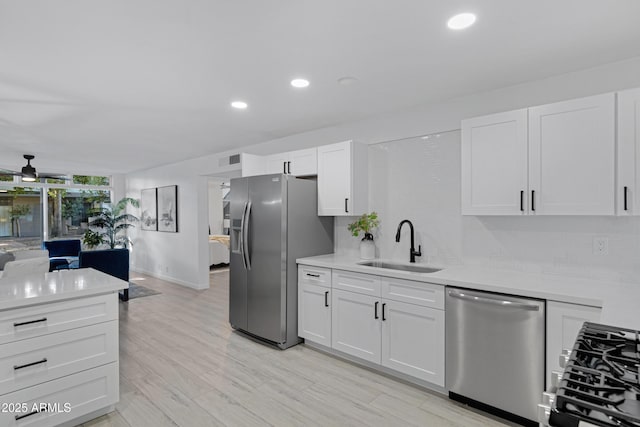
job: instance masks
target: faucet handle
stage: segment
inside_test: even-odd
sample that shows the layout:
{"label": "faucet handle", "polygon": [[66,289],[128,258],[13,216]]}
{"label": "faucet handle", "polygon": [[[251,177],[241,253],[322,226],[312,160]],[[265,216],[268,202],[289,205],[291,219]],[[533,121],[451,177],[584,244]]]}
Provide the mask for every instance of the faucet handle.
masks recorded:
{"label": "faucet handle", "polygon": [[417,252],[414,252],[414,255],[417,256],[422,256],[421,249],[421,245],[419,245],[418,250]]}

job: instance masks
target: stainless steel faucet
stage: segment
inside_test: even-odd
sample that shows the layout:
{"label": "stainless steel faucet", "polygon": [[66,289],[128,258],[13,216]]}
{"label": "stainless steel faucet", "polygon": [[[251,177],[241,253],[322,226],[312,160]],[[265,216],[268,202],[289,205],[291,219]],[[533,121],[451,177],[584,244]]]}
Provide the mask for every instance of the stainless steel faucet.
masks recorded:
{"label": "stainless steel faucet", "polygon": [[415,256],[421,256],[421,245],[419,245],[417,253],[415,250],[414,243],[414,229],[413,225],[410,220],[405,219],[400,222],[397,229],[396,238],[396,242],[400,242],[401,233],[401,229],[404,224],[407,223],[409,224],[411,234],[410,261],[411,263],[415,263]]}

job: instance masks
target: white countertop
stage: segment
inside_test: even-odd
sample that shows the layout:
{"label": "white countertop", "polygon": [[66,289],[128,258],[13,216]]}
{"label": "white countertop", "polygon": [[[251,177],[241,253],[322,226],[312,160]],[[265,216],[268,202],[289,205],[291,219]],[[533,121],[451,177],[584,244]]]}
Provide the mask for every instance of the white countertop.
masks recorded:
{"label": "white countertop", "polygon": [[[539,274],[505,270],[492,269],[470,266],[447,266],[434,273],[417,273],[359,265],[363,260],[342,255],[330,254],[298,259],[297,263],[310,266],[323,267],[404,279],[480,290],[598,307],[602,308],[601,323],[640,330],[640,277],[638,284],[627,284],[547,274]],[[394,263],[403,263],[393,260]]]}
{"label": "white countertop", "polygon": [[129,287],[127,282],[90,268],[62,270],[49,273],[41,273],[13,278],[0,278],[0,310],[11,309],[20,307],[100,294],[115,292]]}

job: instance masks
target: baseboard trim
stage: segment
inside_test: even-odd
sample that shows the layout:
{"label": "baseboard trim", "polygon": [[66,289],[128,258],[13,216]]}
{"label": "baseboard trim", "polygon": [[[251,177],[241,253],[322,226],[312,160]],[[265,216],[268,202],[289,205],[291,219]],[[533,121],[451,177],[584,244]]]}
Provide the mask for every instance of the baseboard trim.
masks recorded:
{"label": "baseboard trim", "polygon": [[131,270],[133,272],[147,275],[163,280],[171,282],[179,285],[198,290],[202,290],[210,288],[209,283],[204,284],[198,284],[181,280],[174,277],[168,276],[158,273],[139,268],[132,267]]}

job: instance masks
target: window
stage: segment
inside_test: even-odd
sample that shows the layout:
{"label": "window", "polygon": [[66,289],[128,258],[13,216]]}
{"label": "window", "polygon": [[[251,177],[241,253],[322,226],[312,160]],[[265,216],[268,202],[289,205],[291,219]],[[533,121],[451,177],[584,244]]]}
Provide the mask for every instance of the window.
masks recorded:
{"label": "window", "polygon": [[5,249],[34,248],[40,248],[42,240],[42,212],[41,195],[42,191],[40,188],[18,187],[2,187],[0,190],[0,248]]}
{"label": "window", "polygon": [[43,239],[74,238],[80,239],[87,229],[92,210],[111,200],[110,176],[94,176],[74,175],[70,180],[49,178],[40,182],[17,184],[12,176],[0,176],[0,249],[9,249],[40,248]]}

